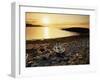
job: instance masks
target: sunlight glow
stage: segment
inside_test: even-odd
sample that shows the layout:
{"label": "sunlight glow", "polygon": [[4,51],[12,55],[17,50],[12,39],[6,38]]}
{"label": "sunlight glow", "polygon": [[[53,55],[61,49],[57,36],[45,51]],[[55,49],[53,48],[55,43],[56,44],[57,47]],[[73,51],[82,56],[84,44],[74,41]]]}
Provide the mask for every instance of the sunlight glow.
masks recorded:
{"label": "sunlight glow", "polygon": [[42,19],[44,26],[46,26],[50,24],[50,19],[47,17],[43,17],[43,21]]}

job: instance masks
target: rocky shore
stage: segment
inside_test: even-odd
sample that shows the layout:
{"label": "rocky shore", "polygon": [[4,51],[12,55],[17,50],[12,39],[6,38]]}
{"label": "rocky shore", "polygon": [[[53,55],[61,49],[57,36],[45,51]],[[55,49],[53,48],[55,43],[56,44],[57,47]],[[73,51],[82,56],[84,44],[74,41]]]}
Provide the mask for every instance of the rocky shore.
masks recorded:
{"label": "rocky shore", "polygon": [[34,40],[28,41],[26,41],[26,67],[35,67],[39,66],[37,67],[44,66],[55,66],[70,65],[78,65],[89,64],[89,36],[85,36],[87,35],[83,36],[75,36],[63,38],[53,39],[40,40],[32,41]]}

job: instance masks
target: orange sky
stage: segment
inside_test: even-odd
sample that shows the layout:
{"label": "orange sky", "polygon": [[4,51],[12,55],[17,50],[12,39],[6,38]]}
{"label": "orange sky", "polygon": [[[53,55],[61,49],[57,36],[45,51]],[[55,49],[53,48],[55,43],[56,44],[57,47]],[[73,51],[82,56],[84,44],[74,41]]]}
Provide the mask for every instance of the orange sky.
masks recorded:
{"label": "orange sky", "polygon": [[26,15],[26,23],[28,24],[39,25],[51,27],[58,27],[63,28],[74,27],[78,27],[89,28],[89,16],[87,15],[78,15],[64,14],[55,14],[41,13],[37,13],[27,12]]}

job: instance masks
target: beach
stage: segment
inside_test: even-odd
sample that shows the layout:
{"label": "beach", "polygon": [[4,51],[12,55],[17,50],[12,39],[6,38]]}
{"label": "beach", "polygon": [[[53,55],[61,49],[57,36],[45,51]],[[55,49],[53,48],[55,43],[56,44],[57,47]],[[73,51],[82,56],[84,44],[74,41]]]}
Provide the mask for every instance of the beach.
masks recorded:
{"label": "beach", "polygon": [[33,67],[48,66],[55,66],[70,65],[85,65],[90,63],[89,58],[89,35],[75,35],[77,36],[73,36],[58,38],[51,39],[37,40],[26,40],[26,67]]}

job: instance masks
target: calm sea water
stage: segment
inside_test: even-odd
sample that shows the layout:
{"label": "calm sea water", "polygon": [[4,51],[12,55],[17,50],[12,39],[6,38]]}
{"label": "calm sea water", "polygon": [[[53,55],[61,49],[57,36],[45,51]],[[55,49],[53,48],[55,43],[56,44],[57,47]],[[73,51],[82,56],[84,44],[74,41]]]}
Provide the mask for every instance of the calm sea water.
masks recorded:
{"label": "calm sea water", "polygon": [[32,40],[45,39],[59,38],[72,36],[78,35],[78,33],[67,31],[61,30],[60,28],[48,27],[27,27],[26,30],[26,40]]}

